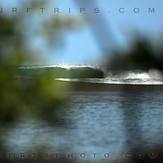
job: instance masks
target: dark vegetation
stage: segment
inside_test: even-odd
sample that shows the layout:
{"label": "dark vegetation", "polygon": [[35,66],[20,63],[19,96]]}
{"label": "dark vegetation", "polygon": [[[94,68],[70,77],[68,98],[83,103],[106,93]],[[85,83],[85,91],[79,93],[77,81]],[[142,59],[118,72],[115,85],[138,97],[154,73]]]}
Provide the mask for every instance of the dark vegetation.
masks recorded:
{"label": "dark vegetation", "polygon": [[107,65],[107,69],[110,70],[124,71],[125,70],[142,70],[146,71],[152,69],[157,69],[162,71],[163,69],[163,49],[161,40],[157,41],[156,40],[157,44],[156,45],[152,44],[152,40],[142,36],[138,36],[130,44],[130,46],[128,50],[116,51],[112,56]]}

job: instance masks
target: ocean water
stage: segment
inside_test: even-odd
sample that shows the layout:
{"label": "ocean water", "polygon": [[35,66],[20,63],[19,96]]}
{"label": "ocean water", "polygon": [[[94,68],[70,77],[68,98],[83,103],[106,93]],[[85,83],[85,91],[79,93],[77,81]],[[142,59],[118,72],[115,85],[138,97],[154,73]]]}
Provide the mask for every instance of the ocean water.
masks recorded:
{"label": "ocean water", "polygon": [[6,131],[6,128],[0,128],[1,132],[6,132],[5,137],[9,138],[6,144],[7,151],[24,152],[29,152],[33,149],[40,149],[42,152],[47,151],[53,153],[62,153],[73,154],[73,157],[80,159],[95,160],[105,159],[109,157],[109,159],[121,159],[126,153],[135,148],[144,149],[149,149],[162,143],[163,145],[163,92],[158,90],[156,91],[137,91],[135,92],[126,90],[125,92],[116,90],[118,91],[108,91],[103,92],[89,91],[72,92],[71,97],[72,101],[69,107],[65,108],[67,111],[63,113],[63,115],[66,121],[66,125],[58,125],[54,127],[51,127],[47,124],[39,121],[25,120],[20,121],[15,128],[11,128]]}

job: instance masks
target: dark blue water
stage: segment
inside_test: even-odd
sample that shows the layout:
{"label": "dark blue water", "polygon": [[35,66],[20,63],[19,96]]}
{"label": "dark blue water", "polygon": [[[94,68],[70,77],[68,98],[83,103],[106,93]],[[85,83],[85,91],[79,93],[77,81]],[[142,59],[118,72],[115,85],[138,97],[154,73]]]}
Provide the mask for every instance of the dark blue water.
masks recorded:
{"label": "dark blue water", "polygon": [[[130,91],[124,92],[119,91],[109,92],[92,92],[73,92],[71,106],[66,108],[67,112],[64,114],[67,125],[63,126],[51,127],[44,123],[36,121],[20,121],[16,128],[11,128],[5,135],[10,138],[7,144],[6,142],[6,147],[10,150],[27,152],[34,148],[52,152],[65,152],[72,153],[78,157],[82,153],[86,153],[86,159],[92,160],[93,159],[102,159],[106,153],[109,153],[109,157],[112,159],[121,158],[123,154],[135,148],[148,149],[160,144],[163,143],[163,92],[159,91],[142,92],[140,91],[134,92]],[[97,153],[94,157],[93,153]]]}

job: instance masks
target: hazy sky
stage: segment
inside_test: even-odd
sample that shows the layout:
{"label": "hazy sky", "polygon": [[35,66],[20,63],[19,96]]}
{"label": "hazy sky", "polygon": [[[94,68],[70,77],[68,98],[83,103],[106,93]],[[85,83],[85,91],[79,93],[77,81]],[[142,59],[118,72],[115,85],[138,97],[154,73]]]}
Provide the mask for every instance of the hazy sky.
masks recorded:
{"label": "hazy sky", "polygon": [[[115,48],[120,47],[127,47],[128,45],[127,41],[131,36],[133,31],[138,31],[146,34],[151,37],[159,37],[161,32],[163,33],[162,29],[163,25],[163,0],[103,0],[97,0],[97,4],[91,8],[96,7],[100,9],[100,14],[104,15],[105,23],[110,26],[109,31],[114,38],[112,39],[106,37],[104,40],[110,45],[114,39],[115,42]],[[45,64],[57,64],[55,63],[64,64],[82,64],[97,63],[103,56],[103,52],[96,38],[96,34],[92,31],[89,25],[85,25],[80,29],[67,33],[64,38],[61,48],[56,49],[56,48],[48,50],[43,44],[41,40],[37,39],[33,39],[32,46],[36,48],[41,47],[44,53],[50,53],[50,56],[48,60]],[[72,12],[71,15],[81,15],[79,12],[79,7],[73,2],[76,0],[52,0],[52,4],[51,7],[57,7],[61,9],[61,14],[66,15],[68,14],[68,8],[71,8]],[[15,0],[11,1],[1,0],[1,5],[4,1],[3,7],[9,8],[10,6],[14,7],[19,6],[19,0]],[[80,7],[85,7],[87,14],[91,14],[95,19],[97,15],[93,13],[93,10],[87,9],[87,5]],[[155,8],[155,12],[153,13],[148,12],[149,8]],[[136,8],[134,13],[134,8]],[[100,27],[103,29],[103,26]],[[47,10],[50,11],[50,9]]]}

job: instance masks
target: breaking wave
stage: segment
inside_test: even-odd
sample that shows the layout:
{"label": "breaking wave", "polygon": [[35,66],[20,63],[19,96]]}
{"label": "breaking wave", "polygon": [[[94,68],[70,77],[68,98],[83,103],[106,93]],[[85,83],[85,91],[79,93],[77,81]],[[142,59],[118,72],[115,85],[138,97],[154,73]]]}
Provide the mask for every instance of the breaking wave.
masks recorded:
{"label": "breaking wave", "polygon": [[[140,85],[163,85],[163,78],[162,73],[157,70],[151,70],[147,72],[130,71],[120,72],[113,72],[111,71],[106,73],[105,78],[89,78],[82,80],[83,81],[81,82],[97,83],[114,84],[123,84]],[[82,81],[79,79],[65,79],[61,78],[57,80],[68,81],[77,82]]]}
{"label": "breaking wave", "polygon": [[[63,68],[68,70],[82,68],[90,68],[95,69],[93,70],[99,69],[103,71],[105,75],[105,78],[88,78],[82,79],[82,82],[96,83],[115,84],[128,84],[147,85],[163,85],[163,75],[160,71],[156,70],[142,71],[127,71],[121,72],[109,71],[109,72],[105,70],[102,66],[96,65],[87,65],[83,64],[79,65],[69,65],[62,64],[58,65],[40,66],[21,66],[21,68],[29,69],[42,68],[49,68],[49,67],[53,68],[60,67],[58,68]],[[56,80],[67,81],[77,82],[80,81],[81,83],[81,79],[77,78],[70,78],[72,79],[66,78],[59,78]]]}

